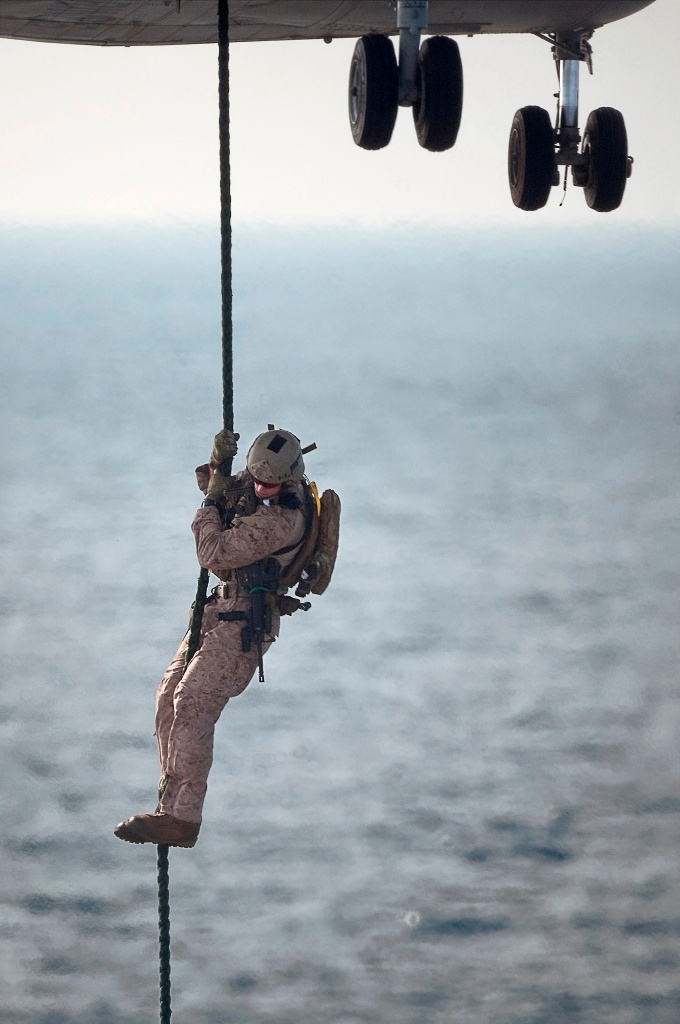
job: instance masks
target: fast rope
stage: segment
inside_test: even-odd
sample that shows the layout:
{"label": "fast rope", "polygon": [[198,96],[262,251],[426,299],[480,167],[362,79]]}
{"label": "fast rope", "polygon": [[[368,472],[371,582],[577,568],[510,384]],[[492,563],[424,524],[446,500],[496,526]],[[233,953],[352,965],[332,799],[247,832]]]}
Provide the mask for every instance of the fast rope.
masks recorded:
{"label": "fast rope", "polygon": [[[221,231],[221,287],[223,427],[233,431],[233,396],[232,245],[230,174],[229,97],[229,0],[218,0],[218,75]],[[169,870],[169,846],[159,844],[157,852],[159,944],[160,1024],[170,1024],[171,1014]],[[201,568],[191,617],[184,672],[198,649],[209,578],[209,571]],[[231,459],[220,468],[227,476],[231,471]]]}

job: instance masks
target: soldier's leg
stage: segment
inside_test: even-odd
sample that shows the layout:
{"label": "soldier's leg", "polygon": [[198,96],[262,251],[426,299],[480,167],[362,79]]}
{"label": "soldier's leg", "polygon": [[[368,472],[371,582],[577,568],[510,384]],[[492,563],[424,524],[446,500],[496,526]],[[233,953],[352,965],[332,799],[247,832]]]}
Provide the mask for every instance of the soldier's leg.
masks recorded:
{"label": "soldier's leg", "polygon": [[184,671],[186,647],[186,637],[175,656],[168,667],[158,687],[156,698],[155,733],[157,737],[162,774],[164,774],[167,766],[167,760],[168,740],[174,717],[174,696],[176,688],[181,680]]}
{"label": "soldier's leg", "polygon": [[223,623],[205,635],[201,647],[192,660],[184,676],[174,689],[174,716],[168,739],[166,765],[167,783],[160,806],[161,811],[185,821],[200,823],[210,768],[212,764],[214,728],[227,701],[242,692],[251,680],[257,666],[257,653],[254,649],[245,654],[241,647],[240,623]]}
{"label": "soldier's leg", "polygon": [[[164,786],[167,763],[169,734],[174,720],[174,698],[176,689],[181,680],[185,670],[186,651],[188,642],[189,633],[187,632],[175,656],[168,667],[158,687],[156,698],[155,733],[158,743],[161,772],[160,789]],[[213,598],[209,598],[204,609],[200,639],[202,643],[207,633],[218,625],[218,602]]]}

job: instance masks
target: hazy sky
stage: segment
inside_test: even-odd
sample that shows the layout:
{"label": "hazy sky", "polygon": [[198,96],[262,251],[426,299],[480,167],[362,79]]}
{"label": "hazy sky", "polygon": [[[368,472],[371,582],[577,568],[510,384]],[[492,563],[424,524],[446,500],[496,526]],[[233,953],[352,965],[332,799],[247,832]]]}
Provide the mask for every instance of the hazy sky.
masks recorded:
{"label": "hazy sky", "polygon": [[[353,144],[346,116],[346,82],[354,41],[235,44],[232,48],[232,128],[233,206],[235,219],[248,221],[388,223],[401,220],[457,223],[473,221],[558,222],[626,220],[680,223],[680,135],[677,131],[679,0],[657,0],[650,8],[598,31],[593,39],[595,76],[581,75],[581,125],[594,106],[617,106],[625,115],[635,167],[620,211],[606,216],[587,209],[581,191],[570,187],[565,206],[559,209],[561,190],[554,189],[547,208],[534,214],[515,210],[509,197],[506,168],[507,137],[515,109],[526,104],[540,104],[553,113],[556,78],[549,46],[532,36],[460,38],[465,73],[465,100],[462,125],[456,148],[444,154],[427,153],[417,145],[410,109],[401,110],[391,145],[381,152],[365,152]],[[213,220],[218,216],[217,46],[106,48],[0,40],[0,220],[18,223],[146,220],[187,222]]]}

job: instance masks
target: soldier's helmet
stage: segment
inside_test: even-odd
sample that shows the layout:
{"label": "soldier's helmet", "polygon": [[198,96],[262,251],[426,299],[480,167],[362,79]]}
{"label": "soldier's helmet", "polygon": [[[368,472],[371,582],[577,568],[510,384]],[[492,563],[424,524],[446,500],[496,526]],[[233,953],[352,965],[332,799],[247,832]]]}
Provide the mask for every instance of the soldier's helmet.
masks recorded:
{"label": "soldier's helmet", "polygon": [[299,482],[304,476],[305,468],[300,441],[294,434],[285,430],[270,429],[256,437],[248,452],[246,462],[248,470],[257,481],[270,484],[282,484],[288,482]]}

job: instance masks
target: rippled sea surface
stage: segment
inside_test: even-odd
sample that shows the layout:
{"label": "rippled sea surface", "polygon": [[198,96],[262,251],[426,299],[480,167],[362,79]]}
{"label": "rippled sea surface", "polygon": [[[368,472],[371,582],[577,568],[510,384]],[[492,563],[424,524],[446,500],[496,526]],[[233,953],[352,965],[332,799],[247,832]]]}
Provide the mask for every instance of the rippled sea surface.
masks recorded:
{"label": "rippled sea surface", "polygon": [[[320,447],[307,460],[310,476],[340,492],[344,505],[341,556],[332,586],[307,615],[288,620],[266,662],[266,678],[229,704],[219,724],[203,830],[195,850],[171,852],[174,1021],[187,1024],[674,1024],[680,1019],[680,708],[677,697],[680,650],[680,302],[676,236],[599,226],[591,232],[496,233],[238,230],[235,251],[236,426],[247,439],[274,421]],[[205,460],[221,419],[218,238],[207,228],[160,231],[5,231],[0,263],[2,455],[0,745],[1,753],[0,1024],[140,1024],[157,1018],[155,849],[119,843],[111,828],[130,813],[153,809],[158,771],[151,719],[155,687],[184,630],[197,572],[189,524],[198,501],[192,467]]]}

